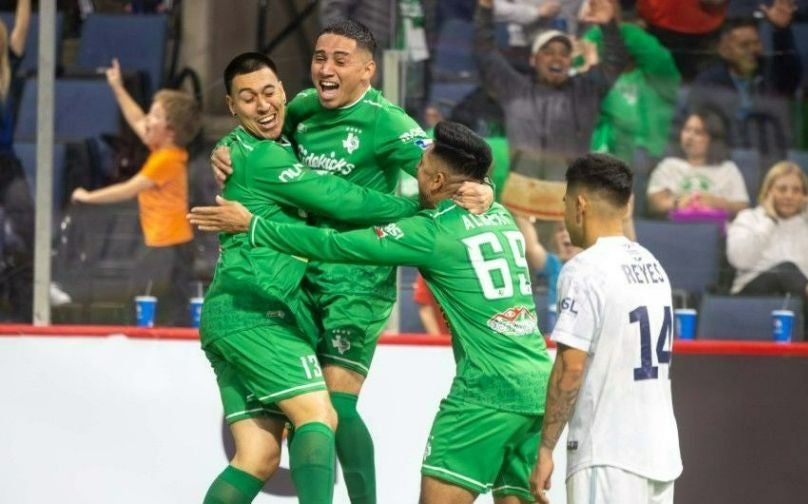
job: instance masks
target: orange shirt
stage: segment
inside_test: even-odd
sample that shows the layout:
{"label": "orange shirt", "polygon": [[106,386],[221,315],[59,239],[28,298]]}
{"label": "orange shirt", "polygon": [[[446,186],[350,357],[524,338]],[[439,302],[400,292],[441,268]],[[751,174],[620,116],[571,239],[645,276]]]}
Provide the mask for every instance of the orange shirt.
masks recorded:
{"label": "orange shirt", "polygon": [[728,1],[719,7],[712,7],[704,4],[699,0],[638,0],[636,6],[639,16],[652,25],[663,29],[686,34],[701,34],[710,32],[719,28],[725,19]]}
{"label": "orange shirt", "polygon": [[188,154],[185,149],[174,147],[155,150],[149,156],[138,174],[148,178],[154,183],[153,187],[140,192],[138,196],[140,219],[146,245],[153,247],[162,247],[184,243],[193,239],[193,231],[186,217],[188,210],[188,185],[187,168]]}

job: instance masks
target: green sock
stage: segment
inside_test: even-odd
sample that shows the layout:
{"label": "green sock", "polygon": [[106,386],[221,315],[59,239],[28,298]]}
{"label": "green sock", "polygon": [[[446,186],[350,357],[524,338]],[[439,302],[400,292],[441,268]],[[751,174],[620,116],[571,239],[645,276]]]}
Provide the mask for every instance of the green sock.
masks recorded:
{"label": "green sock", "polygon": [[334,432],[325,424],[318,422],[311,422],[296,428],[289,450],[291,475],[297,491],[300,504],[332,504],[335,472],[334,451]]}
{"label": "green sock", "polygon": [[211,485],[204,499],[203,504],[250,504],[260,491],[264,484],[264,481],[246,472],[229,465],[214,481]]}
{"label": "green sock", "polygon": [[336,392],[331,392],[330,397],[338,416],[338,425],[336,433],[336,445],[337,455],[343,470],[347,490],[352,504],[376,504],[376,491],[373,441],[367,427],[356,409],[358,395]]}

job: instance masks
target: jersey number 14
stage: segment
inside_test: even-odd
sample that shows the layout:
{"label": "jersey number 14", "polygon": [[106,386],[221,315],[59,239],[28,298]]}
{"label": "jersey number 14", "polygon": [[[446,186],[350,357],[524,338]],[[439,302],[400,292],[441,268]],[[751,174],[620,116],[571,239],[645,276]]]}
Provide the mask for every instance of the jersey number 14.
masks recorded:
{"label": "jersey number 14", "polygon": [[[497,235],[492,232],[485,232],[462,240],[466,247],[485,298],[491,300],[507,298],[514,296],[514,283],[508,260],[502,256],[505,248]],[[507,246],[513,258],[513,263],[518,269],[517,277],[520,295],[532,295],[532,290],[525,255],[525,245],[523,235],[517,231],[506,231],[502,233],[507,241]],[[486,259],[483,253],[483,246],[495,254],[496,258]]]}
{"label": "jersey number 14", "polygon": [[[635,381],[653,379],[658,379],[658,366],[654,366],[651,345],[651,331],[647,306],[640,306],[629,313],[630,323],[639,323],[640,337],[640,358],[641,366],[633,369]],[[670,306],[665,306],[663,322],[656,343],[656,354],[658,365],[669,364],[671,360],[671,352],[665,348],[669,348],[672,335],[672,315]]]}

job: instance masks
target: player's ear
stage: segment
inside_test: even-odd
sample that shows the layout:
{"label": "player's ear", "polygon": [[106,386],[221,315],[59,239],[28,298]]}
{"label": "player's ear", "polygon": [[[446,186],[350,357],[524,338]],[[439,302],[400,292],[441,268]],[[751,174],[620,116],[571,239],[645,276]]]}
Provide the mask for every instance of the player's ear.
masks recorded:
{"label": "player's ear", "polygon": [[586,212],[588,208],[589,203],[587,199],[584,194],[579,193],[576,197],[576,223],[580,224],[583,220],[583,217]]}
{"label": "player's ear", "polygon": [[376,65],[375,61],[371,58],[366,64],[365,68],[365,72],[367,72],[367,79],[368,81],[372,80],[375,75],[376,71]]}
{"label": "player's ear", "polygon": [[234,104],[233,99],[229,96],[231,95],[227,95],[225,96],[226,102],[226,104],[232,116],[235,117],[237,115],[234,108]]}

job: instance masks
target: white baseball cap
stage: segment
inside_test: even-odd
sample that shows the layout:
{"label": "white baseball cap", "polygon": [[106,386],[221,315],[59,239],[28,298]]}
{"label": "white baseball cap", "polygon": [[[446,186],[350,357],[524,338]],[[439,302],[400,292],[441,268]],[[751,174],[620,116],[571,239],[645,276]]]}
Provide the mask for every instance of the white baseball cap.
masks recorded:
{"label": "white baseball cap", "polygon": [[571,49],[573,45],[572,39],[564,32],[557,30],[548,30],[542,32],[535,37],[532,46],[532,53],[535,54],[547,44],[552,41],[558,39],[564,41]]}

